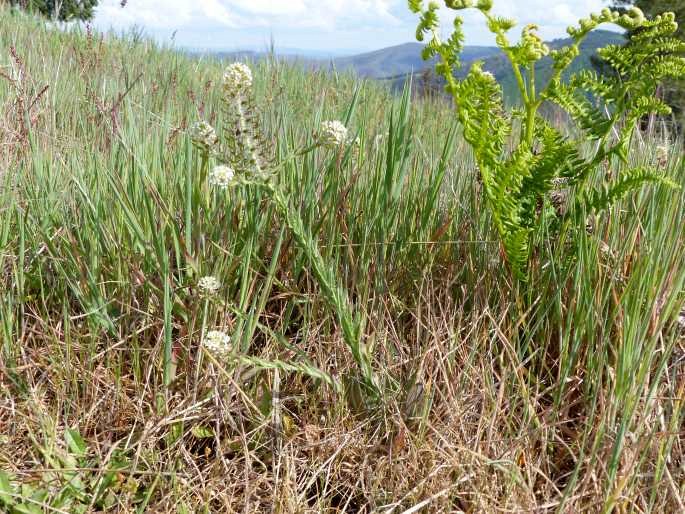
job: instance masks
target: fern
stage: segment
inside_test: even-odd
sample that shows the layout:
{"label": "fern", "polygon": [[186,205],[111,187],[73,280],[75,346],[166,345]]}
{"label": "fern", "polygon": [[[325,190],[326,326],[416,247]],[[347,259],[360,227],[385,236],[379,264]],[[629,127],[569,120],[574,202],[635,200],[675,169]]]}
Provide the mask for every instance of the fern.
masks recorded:
{"label": "fern", "polygon": [[644,168],[636,168],[623,173],[619,178],[610,184],[605,184],[597,188],[582,193],[577,200],[577,205],[576,214],[585,213],[600,212],[607,209],[612,205],[629,193],[639,189],[647,182],[659,183],[667,185],[671,187],[677,187],[677,185],[656,171]]}
{"label": "fern", "polygon": [[[609,157],[616,156],[626,162],[633,134],[640,119],[650,113],[668,114],[671,109],[655,96],[658,85],[665,79],[685,77],[685,43],[672,36],[677,27],[673,13],[667,13],[648,20],[637,7],[621,13],[606,8],[567,30],[572,39],[571,45],[551,51],[538,35],[536,25],[524,26],[519,43],[511,44],[506,36],[516,22],[492,14],[493,0],[444,0],[445,6],[453,10],[476,9],[483,14],[498,46],[510,61],[519,90],[521,109],[510,112],[504,110],[502,91],[494,76],[483,70],[481,63],[475,63],[463,79],[457,77],[464,40],[461,17],[456,16],[451,36],[445,42],[440,38],[439,4],[431,1],[427,6],[420,0],[409,0],[410,10],[420,16],[416,39],[429,40],[422,55],[425,59],[440,57],[435,70],[445,79],[447,92],[453,97],[465,139],[472,147],[483,185],[484,195],[514,277],[525,280],[536,228],[546,220],[544,206],[560,183],[579,190],[576,212],[602,211],[627,194],[650,182],[670,183],[654,170],[640,169],[627,171],[598,189],[589,189],[588,183],[600,164]],[[590,71],[581,71],[562,81],[565,72],[580,54],[580,46],[588,34],[602,24],[613,24],[632,31],[632,43],[626,46],[609,45],[598,53],[614,71],[613,76],[600,76]],[[551,127],[538,112],[544,101],[555,104],[567,113],[584,135],[576,140]],[[554,72],[542,87],[536,82],[535,64],[548,54],[552,57]],[[581,149],[587,140],[594,141],[594,153],[584,157]]]}

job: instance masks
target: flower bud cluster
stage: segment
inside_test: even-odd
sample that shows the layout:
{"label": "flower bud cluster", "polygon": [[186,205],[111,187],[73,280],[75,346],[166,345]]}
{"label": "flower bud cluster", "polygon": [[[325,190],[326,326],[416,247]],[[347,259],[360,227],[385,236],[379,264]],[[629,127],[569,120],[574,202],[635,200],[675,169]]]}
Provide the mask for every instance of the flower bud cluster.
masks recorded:
{"label": "flower bud cluster", "polygon": [[445,0],[446,7],[456,10],[470,8],[474,6],[473,0]]}
{"label": "flower bud cluster", "polygon": [[208,151],[214,147],[218,142],[218,137],[213,127],[205,121],[198,121],[192,125],[189,132],[192,142],[198,147],[204,150]]}
{"label": "flower bud cluster", "polygon": [[208,296],[214,295],[218,292],[221,287],[221,283],[216,277],[212,276],[203,276],[198,282],[198,287],[202,293]]}
{"label": "flower bud cluster", "polygon": [[231,339],[229,335],[221,331],[214,330],[206,333],[203,339],[203,345],[209,352],[217,358],[222,359],[229,357],[231,353]]}
{"label": "flower bud cluster", "polygon": [[218,187],[224,189],[228,187],[232,182],[234,178],[235,174],[234,170],[228,166],[222,165],[214,167],[210,173],[208,178],[210,186]]}
{"label": "flower bud cluster", "polygon": [[536,32],[538,30],[538,26],[534,24],[529,24],[523,28],[521,41],[517,46],[517,56],[520,64],[527,64],[538,61],[550,53],[549,47]]}
{"label": "flower bud cluster", "polygon": [[249,67],[242,63],[237,62],[230,65],[225,69],[222,82],[223,84],[224,93],[231,98],[249,92],[253,83],[253,78],[252,73]]}
{"label": "flower bud cluster", "polygon": [[319,133],[317,136],[319,143],[323,146],[331,148],[336,148],[346,143],[348,139],[348,130],[342,122],[336,120],[334,121],[325,121],[321,123],[321,128]]}
{"label": "flower bud cluster", "polygon": [[618,25],[627,30],[633,30],[644,25],[646,21],[644,13],[638,7],[633,7],[624,14],[607,8],[602,10],[600,14],[593,14],[588,18],[581,19],[579,23],[579,27],[569,27],[567,30],[568,34],[576,40],[583,37],[603,23],[613,23]]}

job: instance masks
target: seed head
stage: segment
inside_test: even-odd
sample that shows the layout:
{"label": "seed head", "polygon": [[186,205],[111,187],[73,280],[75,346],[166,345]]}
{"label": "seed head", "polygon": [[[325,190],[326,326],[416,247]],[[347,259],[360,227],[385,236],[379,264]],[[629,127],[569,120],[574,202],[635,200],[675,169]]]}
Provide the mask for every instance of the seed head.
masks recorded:
{"label": "seed head", "polygon": [[206,333],[203,339],[203,346],[217,358],[225,358],[230,355],[231,348],[230,344],[232,339],[225,332],[214,330]]}
{"label": "seed head", "polygon": [[210,295],[214,295],[221,287],[221,283],[216,277],[212,276],[206,276],[201,278],[198,282],[198,288],[205,294]]}
{"label": "seed head", "polygon": [[251,89],[253,82],[252,72],[248,66],[242,63],[237,62],[230,65],[225,69],[223,77],[223,87],[226,94],[230,96],[240,95],[241,94],[247,92]]}
{"label": "seed head", "polygon": [[215,146],[218,142],[218,138],[214,129],[210,124],[205,121],[198,121],[191,126],[190,133],[191,140],[199,147],[205,150],[208,150]]}
{"label": "seed head", "polygon": [[209,175],[209,185],[224,188],[228,187],[231,183],[235,175],[234,170],[226,165],[220,165],[213,168]]}
{"label": "seed head", "polygon": [[324,121],[321,125],[320,133],[318,138],[320,143],[324,146],[331,148],[339,147],[341,145],[347,142],[348,136],[348,129],[339,121]]}

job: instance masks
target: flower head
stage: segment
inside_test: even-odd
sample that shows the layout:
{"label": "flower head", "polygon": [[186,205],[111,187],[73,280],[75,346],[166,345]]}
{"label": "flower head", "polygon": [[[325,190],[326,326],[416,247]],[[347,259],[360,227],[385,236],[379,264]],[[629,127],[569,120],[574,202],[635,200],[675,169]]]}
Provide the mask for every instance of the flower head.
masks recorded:
{"label": "flower head", "polygon": [[660,164],[664,164],[668,161],[669,153],[669,147],[666,145],[660,145],[656,147],[656,156],[657,160]]}
{"label": "flower head", "polygon": [[206,276],[201,278],[198,282],[198,287],[204,294],[211,295],[215,294],[221,287],[221,283],[216,277],[212,276]]}
{"label": "flower head", "polygon": [[209,175],[209,184],[217,187],[224,188],[228,187],[231,183],[235,175],[234,170],[226,165],[220,165],[213,168]]}
{"label": "flower head", "polygon": [[202,344],[208,351],[218,358],[224,358],[230,355],[231,348],[230,344],[232,339],[225,332],[215,330],[205,333]]}
{"label": "flower head", "polygon": [[190,135],[191,139],[196,145],[205,150],[208,150],[215,146],[218,142],[218,138],[214,129],[210,124],[205,121],[198,121],[191,126],[190,131]]}
{"label": "flower head", "polygon": [[253,80],[252,72],[248,66],[242,63],[237,62],[228,66],[225,70],[223,76],[223,87],[226,94],[233,96],[244,93],[250,90],[252,86]]}
{"label": "flower head", "polygon": [[324,121],[321,125],[321,129],[318,138],[321,144],[327,147],[335,148],[347,142],[348,136],[348,129],[339,121]]}

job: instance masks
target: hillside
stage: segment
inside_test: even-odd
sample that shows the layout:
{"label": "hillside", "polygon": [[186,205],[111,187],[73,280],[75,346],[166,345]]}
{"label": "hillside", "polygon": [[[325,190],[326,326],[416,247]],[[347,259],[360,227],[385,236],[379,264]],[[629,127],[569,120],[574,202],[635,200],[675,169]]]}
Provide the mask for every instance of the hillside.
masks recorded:
{"label": "hillside", "polygon": [[[400,45],[384,48],[370,52],[348,56],[323,58],[296,52],[277,50],[276,55],[280,60],[300,64],[309,69],[351,71],[360,77],[375,79],[382,79],[419,72],[432,68],[434,62],[426,62],[421,57],[422,44],[416,43],[408,43]],[[260,62],[269,56],[269,52],[249,51],[209,52],[192,51],[188,53],[193,56],[204,55],[224,61],[238,60],[250,62]],[[468,62],[493,56],[498,53],[497,48],[473,46],[464,49],[464,59]]]}
{"label": "hillside", "polygon": [[[350,56],[325,59],[285,52],[276,53],[281,60],[300,64],[309,69],[335,69],[339,71],[351,71],[363,78],[377,79],[389,84],[394,91],[401,91],[408,77],[413,75],[418,77],[414,82],[415,88],[436,87],[436,78],[430,76],[436,61],[425,62],[420,55],[424,44],[416,43],[406,43],[401,45],[384,48],[370,52]],[[516,86],[512,71],[507,60],[496,47],[480,46],[466,46],[462,53],[462,73],[466,73],[473,62],[479,60],[484,61],[484,68],[494,74],[503,85],[506,99],[515,99]],[[572,68],[573,71],[590,67],[592,58],[598,48],[611,44],[624,42],[624,36],[615,32],[597,30],[591,34],[581,46],[581,54]],[[212,52],[211,56],[221,60],[238,60],[258,62],[266,58],[268,54],[264,52],[246,51],[238,52]],[[537,68],[540,79],[545,80],[550,76],[552,63],[549,57],[539,62]],[[570,39],[558,39],[548,43],[550,47],[555,48],[569,44]]]}
{"label": "hillside", "polygon": [[[372,52],[346,57],[336,58],[331,62],[337,70],[354,70],[359,76],[367,78],[383,79],[394,76],[420,72],[425,69],[432,67],[433,63],[424,61],[421,57],[423,45],[419,43],[408,43],[400,45],[381,49]],[[486,59],[498,53],[497,48],[489,47],[471,46],[465,48],[463,53],[465,62],[469,62],[478,59]]]}
{"label": "hillside", "polygon": [[[460,71],[462,75],[467,73],[471,63],[476,60],[482,60],[484,69],[494,74],[503,86],[505,97],[510,103],[516,99],[518,93],[515,79],[509,61],[498,50],[490,48],[490,52],[482,52],[485,55],[474,58],[472,53],[465,51],[462,61],[463,65]],[[580,55],[571,67],[568,73],[574,72],[581,69],[586,69],[592,66],[591,58],[596,55],[596,50],[610,44],[622,44],[625,40],[623,35],[612,31],[596,30],[589,34],[586,40],[581,44]],[[540,83],[545,83],[552,74],[552,60],[549,56],[538,62],[536,69],[537,76]],[[388,76],[385,80],[395,91],[401,91],[405,84],[410,74],[400,74],[396,76]],[[552,49],[561,47],[571,43],[571,39],[557,39],[547,43]],[[434,87],[441,82],[433,76],[430,81],[429,86]],[[414,85],[419,88],[424,84],[421,80],[415,80]]]}

